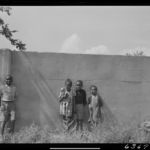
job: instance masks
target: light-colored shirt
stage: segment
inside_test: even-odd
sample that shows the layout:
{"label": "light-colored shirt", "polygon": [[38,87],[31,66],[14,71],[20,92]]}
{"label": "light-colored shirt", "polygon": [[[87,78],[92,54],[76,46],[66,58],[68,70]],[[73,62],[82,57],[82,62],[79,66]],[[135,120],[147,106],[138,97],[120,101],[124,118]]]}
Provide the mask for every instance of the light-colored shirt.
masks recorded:
{"label": "light-colored shirt", "polygon": [[16,87],[12,85],[10,86],[9,86],[5,84],[6,85],[1,86],[0,88],[0,92],[1,100],[4,101],[14,101],[17,95],[18,95],[16,89]]}

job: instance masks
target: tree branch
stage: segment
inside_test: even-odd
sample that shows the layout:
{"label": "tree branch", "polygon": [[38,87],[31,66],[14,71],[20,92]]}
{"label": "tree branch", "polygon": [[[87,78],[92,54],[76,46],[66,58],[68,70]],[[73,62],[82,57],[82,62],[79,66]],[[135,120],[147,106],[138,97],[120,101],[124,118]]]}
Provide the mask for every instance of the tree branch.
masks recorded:
{"label": "tree branch", "polygon": [[[2,18],[0,18],[0,25],[2,29],[1,31],[0,29],[0,34],[6,37],[11,43],[11,44],[16,46],[16,48],[18,48],[20,50],[26,50],[25,45],[27,44],[23,44],[22,41],[21,41],[17,39],[13,39],[12,36],[13,38],[13,33],[18,32],[17,30],[10,31],[9,26],[8,28],[8,24],[5,24]],[[10,16],[12,14],[10,13],[11,7],[8,7],[0,6],[0,11],[5,12]]]}

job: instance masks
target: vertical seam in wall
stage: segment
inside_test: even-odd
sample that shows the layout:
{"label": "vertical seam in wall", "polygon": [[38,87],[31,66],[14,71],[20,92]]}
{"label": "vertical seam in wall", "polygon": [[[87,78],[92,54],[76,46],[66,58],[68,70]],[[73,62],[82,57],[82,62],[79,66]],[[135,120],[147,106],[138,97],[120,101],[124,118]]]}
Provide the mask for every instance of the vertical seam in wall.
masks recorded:
{"label": "vertical seam in wall", "polygon": [[3,50],[2,55],[2,75],[1,73],[2,77],[3,80],[3,73],[4,75],[3,71],[4,73],[4,69],[5,57],[4,59],[5,55],[4,57],[5,53],[5,50]]}
{"label": "vertical seam in wall", "polygon": [[2,63],[2,77],[4,81],[5,75],[10,74],[11,74],[11,51],[7,49],[5,50],[3,50],[3,54]]}

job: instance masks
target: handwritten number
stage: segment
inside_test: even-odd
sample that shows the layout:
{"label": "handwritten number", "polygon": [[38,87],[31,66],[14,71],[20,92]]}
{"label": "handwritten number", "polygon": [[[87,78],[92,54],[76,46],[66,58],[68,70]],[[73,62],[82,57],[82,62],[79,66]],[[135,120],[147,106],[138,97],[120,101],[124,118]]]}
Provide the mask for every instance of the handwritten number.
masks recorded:
{"label": "handwritten number", "polygon": [[129,148],[128,144],[123,148],[128,149]]}
{"label": "handwritten number", "polygon": [[139,149],[141,148],[141,145],[140,145],[136,148]]}
{"label": "handwritten number", "polygon": [[145,149],[150,145],[146,144],[148,145],[144,145],[144,149]]}
{"label": "handwritten number", "polygon": [[131,150],[132,148],[133,150],[136,146],[136,144],[132,144]]}

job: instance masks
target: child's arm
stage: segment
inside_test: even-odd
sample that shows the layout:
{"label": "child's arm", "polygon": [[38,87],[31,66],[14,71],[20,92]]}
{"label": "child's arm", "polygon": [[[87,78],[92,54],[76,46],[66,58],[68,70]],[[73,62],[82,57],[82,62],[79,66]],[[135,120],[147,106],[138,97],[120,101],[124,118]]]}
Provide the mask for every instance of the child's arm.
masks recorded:
{"label": "child's arm", "polygon": [[84,91],[83,90],[84,94],[83,105],[85,106],[87,103],[86,96],[86,92]]}
{"label": "child's arm", "polygon": [[69,96],[65,93],[64,95],[60,95],[59,98],[59,102],[61,102]]}
{"label": "child's arm", "polygon": [[102,107],[103,106],[103,102],[101,96],[99,94],[99,107]]}
{"label": "child's arm", "polygon": [[18,95],[16,88],[15,89],[14,99],[15,97],[15,100]]}
{"label": "child's arm", "polygon": [[73,108],[75,114],[76,112],[76,90],[73,90]]}
{"label": "child's arm", "polygon": [[91,95],[88,99],[87,104],[89,105],[91,102]]}
{"label": "child's arm", "polygon": [[59,102],[62,102],[63,101],[65,97],[63,96],[59,96]]}
{"label": "child's arm", "polygon": [[1,107],[1,103],[2,91],[2,85],[0,88],[0,105]]}
{"label": "child's arm", "polygon": [[75,96],[73,94],[73,112],[76,113],[76,105],[75,100]]}

